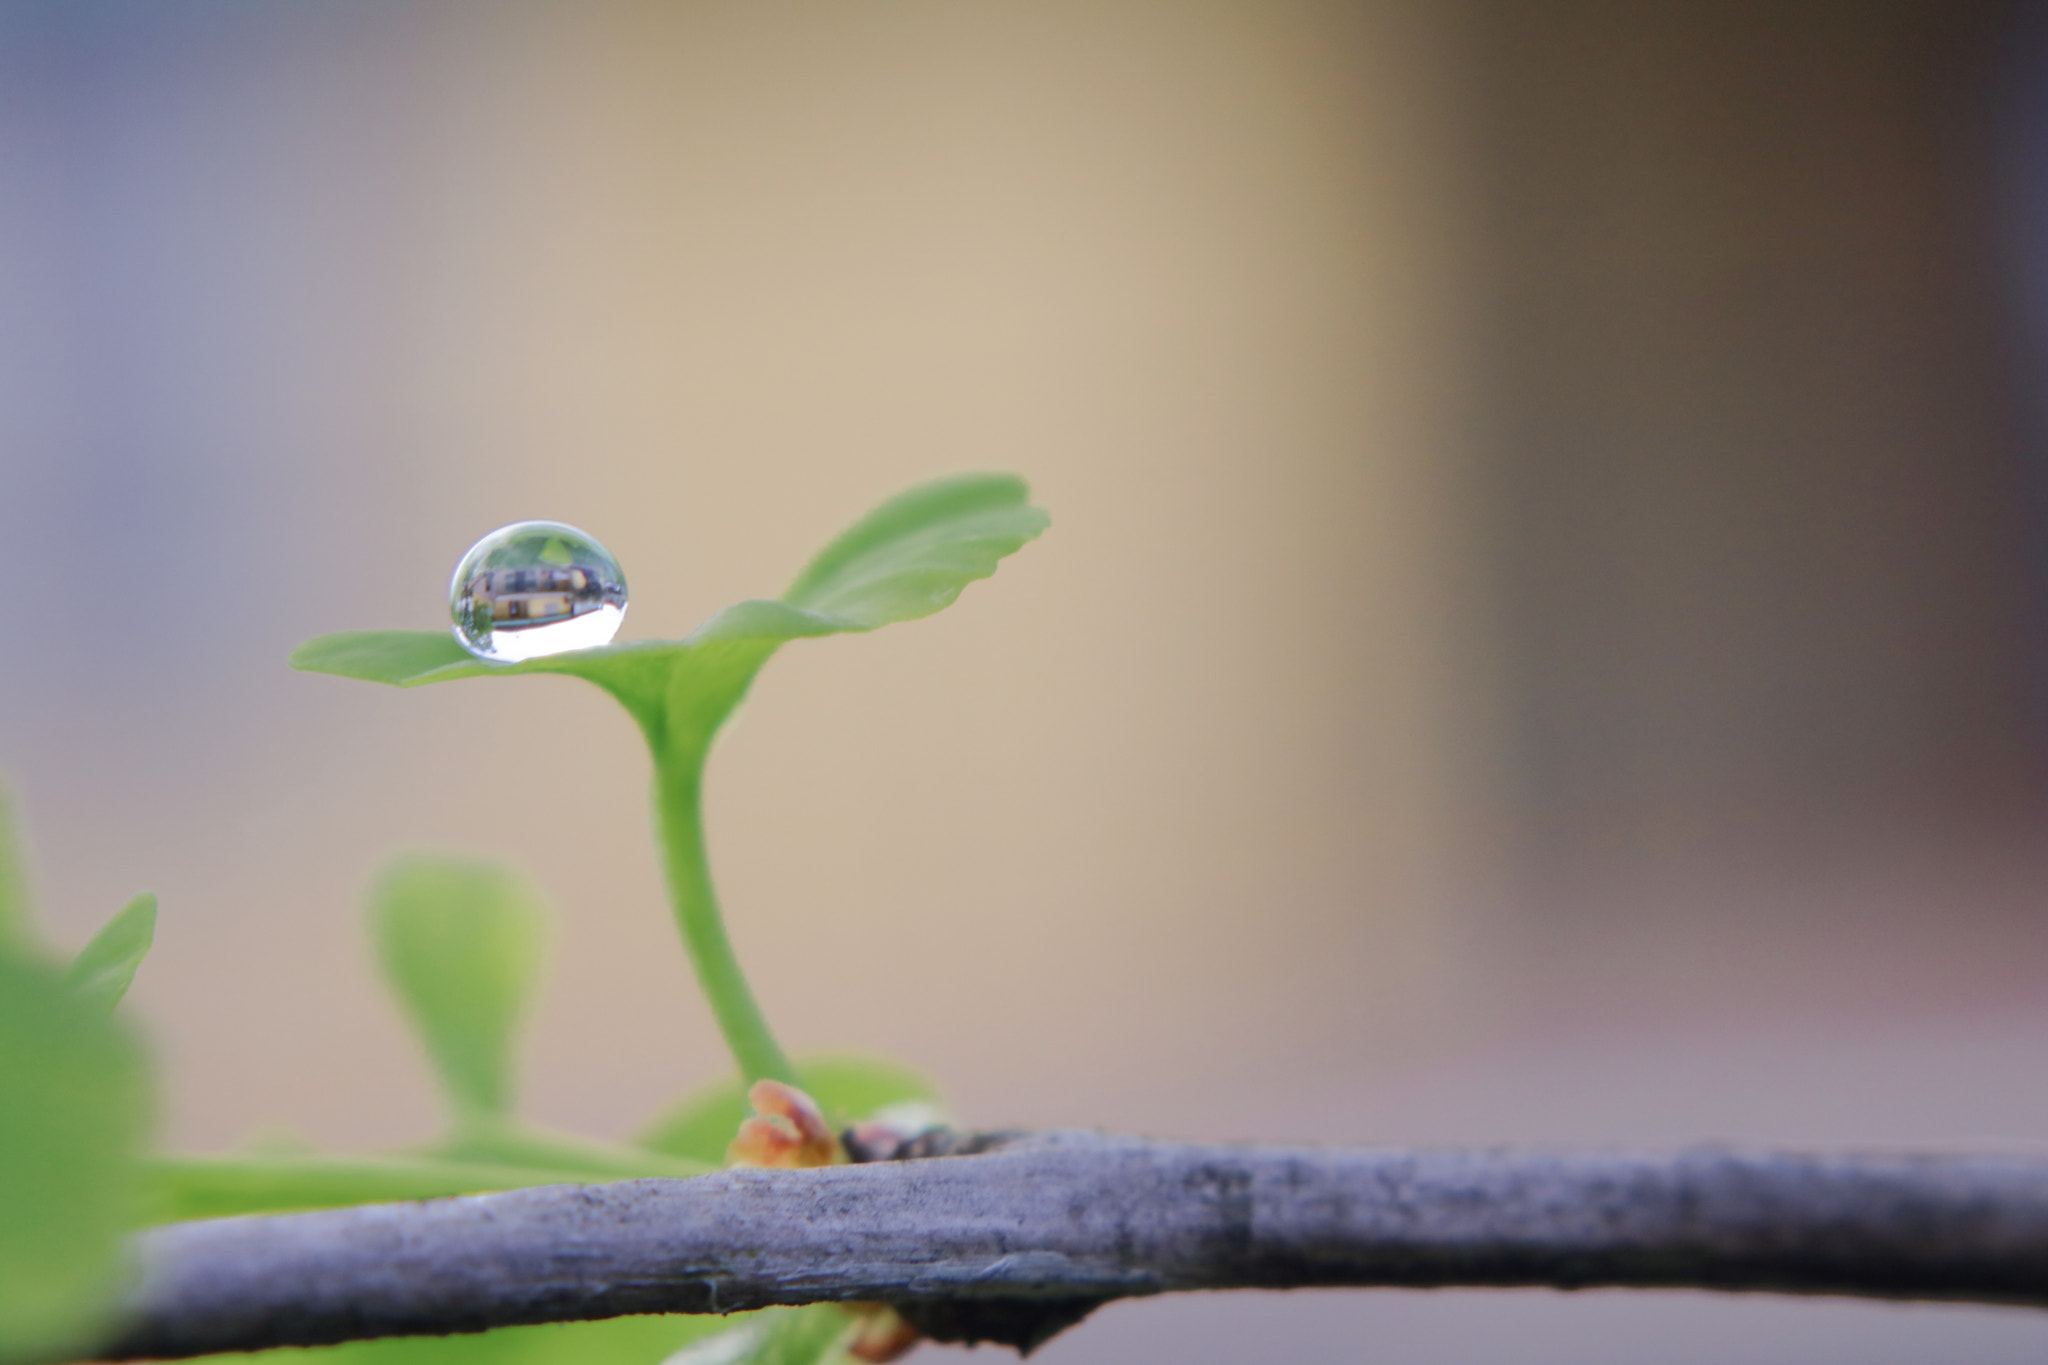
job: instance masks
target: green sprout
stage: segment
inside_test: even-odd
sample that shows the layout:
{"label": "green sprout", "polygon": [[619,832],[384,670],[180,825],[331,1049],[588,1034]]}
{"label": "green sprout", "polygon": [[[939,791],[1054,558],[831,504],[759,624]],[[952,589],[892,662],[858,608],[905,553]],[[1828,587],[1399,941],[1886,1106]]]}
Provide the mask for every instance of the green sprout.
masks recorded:
{"label": "green sprout", "polygon": [[[1019,479],[983,474],[930,483],[880,505],[817,556],[780,600],[738,602],[683,639],[608,646],[505,664],[477,661],[446,632],[370,632],[322,637],[294,652],[295,667],[407,686],[491,674],[557,672],[589,678],[617,698],[640,725],[653,758],[655,813],[675,915],[700,983],[742,1073],[675,1102],[629,1143],[599,1142],[523,1123],[514,1113],[517,1037],[539,983],[547,931],[547,910],[519,873],[491,863],[417,854],[395,861],[373,887],[369,917],[380,966],[430,1059],[450,1114],[446,1136],[424,1147],[342,1156],[278,1138],[216,1156],[140,1155],[153,1090],[145,1053],[114,1010],[152,944],[156,898],[135,897],[66,965],[36,934],[5,802],[0,799],[0,1209],[0,1365],[74,1353],[99,1331],[121,1285],[120,1235],[142,1223],[339,1206],[638,1176],[686,1177],[716,1169],[747,1108],[746,1082],[769,1077],[802,1085],[836,1124],[908,1101],[937,1102],[933,1083],[902,1063],[844,1053],[788,1060],[767,1026],[729,943],[709,873],[701,822],[703,768],[714,738],[768,658],[787,640],[864,630],[935,613],[1047,526]],[[322,1350],[328,1365],[647,1365],[701,1341],[708,1360],[787,1365],[839,1360],[853,1320],[840,1306],[824,1304],[722,1318],[672,1316],[499,1329],[470,1337],[359,1342]]]}
{"label": "green sprout", "polygon": [[321,637],[299,647],[290,660],[299,669],[410,687],[458,679],[530,673],[563,673],[588,679],[610,693],[639,724],[653,759],[655,814],[673,913],[705,997],[745,1079],[800,1080],[769,1027],[731,947],[710,874],[702,823],[703,771],[714,738],[769,658],[788,640],[870,630],[932,614],[952,603],[969,582],[993,575],[1000,561],[1040,534],[1050,519],[1030,503],[1024,481],[1007,475],[969,475],[929,483],[884,502],[834,540],[803,570],[780,599],[742,601],[719,612],[680,641],[640,641],[569,652],[509,664],[478,661],[445,630],[352,632]]}

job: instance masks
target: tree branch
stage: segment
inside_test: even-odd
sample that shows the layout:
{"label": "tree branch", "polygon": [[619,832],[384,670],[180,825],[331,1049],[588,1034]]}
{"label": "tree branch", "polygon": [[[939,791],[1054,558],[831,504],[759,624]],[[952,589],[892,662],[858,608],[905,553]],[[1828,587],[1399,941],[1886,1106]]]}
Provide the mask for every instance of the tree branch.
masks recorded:
{"label": "tree branch", "polygon": [[1051,1134],[1008,1141],[983,1154],[799,1170],[735,1170],[693,1179],[543,1188],[427,1202],[171,1225],[137,1238],[140,1275],[121,1333],[100,1358],[170,1357],[654,1312],[717,1312],[831,1300],[889,1300],[942,1339],[994,1339],[1029,1347],[1107,1299],[1190,1289],[1361,1286],[1685,1287],[2048,1306],[2048,1159],[2005,1156],[1820,1156],[1704,1148],[1667,1155],[1501,1150],[1328,1150],[1186,1145],[1084,1134]]}

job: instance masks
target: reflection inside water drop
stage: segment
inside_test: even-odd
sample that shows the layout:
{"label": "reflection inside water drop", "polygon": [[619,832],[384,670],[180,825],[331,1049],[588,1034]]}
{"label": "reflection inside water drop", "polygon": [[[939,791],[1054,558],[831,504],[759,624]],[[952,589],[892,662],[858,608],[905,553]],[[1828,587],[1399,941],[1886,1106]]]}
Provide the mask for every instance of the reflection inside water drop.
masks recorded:
{"label": "reflection inside water drop", "polygon": [[627,606],[627,586],[617,561],[599,543],[573,526],[547,521],[525,521],[503,527],[479,540],[459,562],[449,588],[454,635],[471,653],[490,661],[513,662],[603,645],[614,638]]}

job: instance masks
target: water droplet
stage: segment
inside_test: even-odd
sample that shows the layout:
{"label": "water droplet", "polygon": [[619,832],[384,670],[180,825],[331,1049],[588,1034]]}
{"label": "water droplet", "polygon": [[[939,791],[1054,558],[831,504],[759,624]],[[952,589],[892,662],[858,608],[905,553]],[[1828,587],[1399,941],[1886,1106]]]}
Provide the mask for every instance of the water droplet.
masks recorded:
{"label": "water droplet", "polygon": [[627,586],[617,561],[598,542],[574,527],[549,521],[526,521],[505,526],[479,540],[458,563],[450,587],[450,607],[455,637],[472,653],[489,661],[514,662],[607,644],[620,628],[627,603]]}

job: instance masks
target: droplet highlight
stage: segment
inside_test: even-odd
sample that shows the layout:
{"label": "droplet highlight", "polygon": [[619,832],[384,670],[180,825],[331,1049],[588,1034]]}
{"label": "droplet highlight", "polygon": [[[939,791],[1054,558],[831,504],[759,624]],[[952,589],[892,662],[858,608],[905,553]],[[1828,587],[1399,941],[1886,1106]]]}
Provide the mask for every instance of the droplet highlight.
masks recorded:
{"label": "droplet highlight", "polygon": [[450,607],[455,637],[471,654],[495,662],[515,662],[608,644],[620,628],[628,601],[625,578],[615,558],[596,540],[574,527],[550,521],[525,521],[502,527],[479,540],[461,559],[450,584]]}

